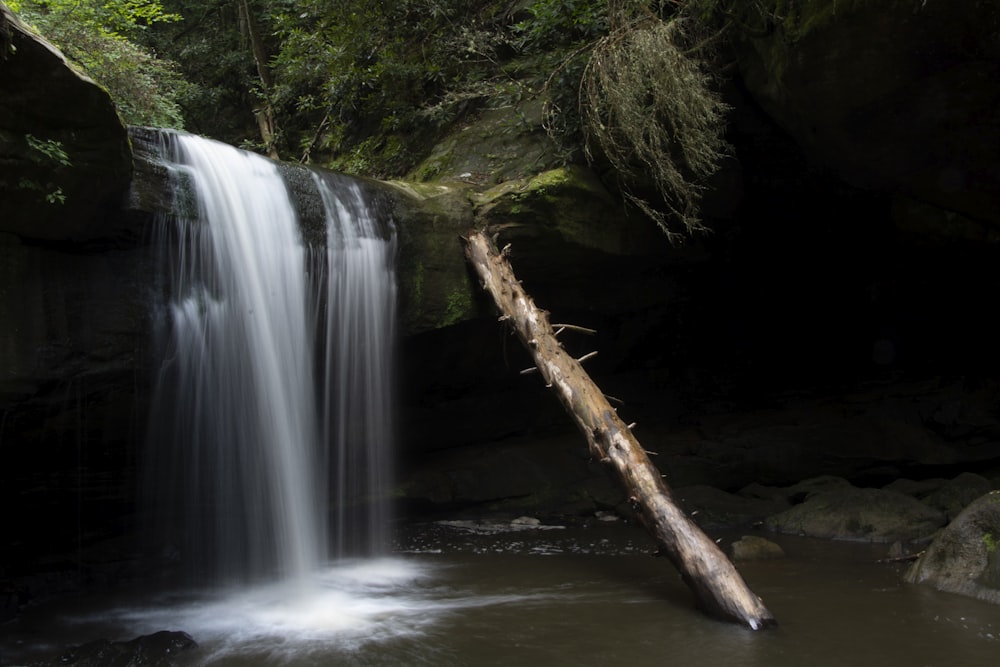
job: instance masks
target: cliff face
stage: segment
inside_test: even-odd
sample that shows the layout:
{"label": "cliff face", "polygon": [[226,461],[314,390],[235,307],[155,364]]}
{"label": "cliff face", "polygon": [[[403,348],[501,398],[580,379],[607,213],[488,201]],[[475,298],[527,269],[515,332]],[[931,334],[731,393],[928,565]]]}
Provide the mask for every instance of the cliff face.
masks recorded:
{"label": "cliff face", "polygon": [[0,203],[0,231],[41,240],[78,241],[115,238],[126,232],[115,214],[131,176],[131,155],[126,130],[107,92],[74,68],[57,49],[26,27],[8,8],[0,3]]}
{"label": "cliff face", "polygon": [[[399,233],[403,429],[399,496],[417,508],[481,508],[577,512],[612,506],[620,499],[585,457],[585,449],[537,378],[517,373],[531,363],[504,330],[465,267],[459,236],[474,224],[490,224],[528,292],[558,321],[595,328],[596,338],[566,334],[566,346],[579,354],[600,351],[587,366],[604,390],[627,402],[621,411],[678,484],[706,483],[733,488],[754,480],[780,484],[823,472],[876,480],[972,466],[984,471],[1000,459],[998,328],[991,313],[1000,282],[997,272],[998,110],[996,81],[996,10],[988,3],[966,3],[970,13],[944,12],[939,3],[891,3],[883,12],[858,1],[818,20],[778,23],[768,35],[746,34],[735,47],[740,73],[728,88],[734,153],[706,193],[705,216],[714,233],[671,248],[651,222],[625,214],[598,174],[580,165],[562,167],[548,154],[540,114],[524,113],[512,124],[491,113],[443,140],[419,174],[435,181],[368,184],[393,212]],[[134,128],[135,173],[122,215],[113,214],[131,172],[128,141],[106,96],[5,13],[0,78],[0,208],[0,505],[7,507],[4,563],[29,565],[44,553],[72,544],[82,524],[94,538],[128,531],[138,446],[144,435],[148,380],[146,295],[155,277],[141,242],[143,225],[168,202],[163,169],[148,158],[154,134]],[[283,167],[288,183],[309,182],[291,165]],[[299,204],[308,225],[310,204],[303,185]],[[15,509],[27,503],[42,513],[29,516]]]}
{"label": "cliff face", "polygon": [[[597,197],[546,207],[545,197],[522,196],[517,186],[487,185],[477,155],[487,123],[509,126],[490,115],[471,120],[442,142],[429,161],[435,178],[496,194],[497,201],[472,208],[475,215],[496,225],[499,246],[511,242],[512,264],[529,292],[557,319],[598,328],[597,339],[568,338],[575,351],[601,351],[588,366],[603,387],[627,403],[619,411],[636,420],[675,484],[706,483],[735,488],[755,479],[783,483],[823,471],[868,481],[972,468],[989,471],[1000,454],[995,401],[1000,358],[992,339],[1000,332],[987,315],[1000,285],[992,267],[999,259],[1000,128],[998,79],[1000,21],[995,3],[858,2],[759,3],[776,9],[764,26],[736,26],[730,54],[738,67],[726,88],[733,155],[706,192],[705,216],[714,233],[676,249],[641,240],[642,220],[631,227],[614,206],[594,215],[652,251],[648,258],[634,248],[617,255],[617,244],[590,224],[563,238],[550,230],[602,209]],[[498,323],[484,318],[428,331],[405,341],[411,435],[422,453],[402,491],[419,504],[445,508],[468,503],[516,512],[560,502],[573,509],[609,503],[613,497],[589,472],[555,403],[531,376],[516,376],[529,362]],[[523,108],[515,131],[504,135],[505,153],[536,158],[541,134],[529,108]]]}
{"label": "cliff face", "polygon": [[810,158],[833,169],[851,185],[892,194],[898,224],[921,233],[995,242],[1000,234],[1000,172],[996,156],[1000,135],[1000,11],[995,3],[967,0],[945,3],[912,1],[884,2],[804,2],[776,8],[777,17],[764,34],[746,31],[735,40],[741,75],[754,99],[792,136]]}
{"label": "cliff face", "polygon": [[146,315],[143,303],[148,284],[145,250],[135,245],[142,232],[120,213],[121,199],[132,175],[131,154],[127,133],[107,92],[77,71],[54,47],[29,30],[0,2],[0,369],[0,503],[6,534],[0,545],[0,576],[34,568],[47,556],[62,553],[77,535],[84,550],[94,539],[123,533],[134,501],[134,443],[142,437]]}

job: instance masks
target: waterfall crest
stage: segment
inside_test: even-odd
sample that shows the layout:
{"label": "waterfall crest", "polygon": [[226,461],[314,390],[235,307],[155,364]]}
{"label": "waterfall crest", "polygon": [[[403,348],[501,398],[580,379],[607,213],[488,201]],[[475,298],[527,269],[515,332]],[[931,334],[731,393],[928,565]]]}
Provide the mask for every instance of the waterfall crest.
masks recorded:
{"label": "waterfall crest", "polygon": [[376,553],[385,546],[387,469],[392,438],[392,346],[396,287],[393,266],[395,236],[390,220],[378,218],[354,180],[329,174],[313,176],[327,217],[327,248],[317,249],[304,246],[293,204],[275,162],[192,134],[164,134],[163,157],[177,184],[174,215],[161,223],[156,244],[167,277],[155,308],[158,357],[148,445],[147,486],[151,488],[157,537],[203,574],[223,580],[300,577],[316,569],[329,557]]}

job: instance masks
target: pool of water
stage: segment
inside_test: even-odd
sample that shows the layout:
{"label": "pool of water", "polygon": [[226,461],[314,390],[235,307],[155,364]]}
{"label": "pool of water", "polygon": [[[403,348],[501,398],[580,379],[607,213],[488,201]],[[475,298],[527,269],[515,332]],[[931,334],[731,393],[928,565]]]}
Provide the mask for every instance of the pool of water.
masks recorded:
{"label": "pool of water", "polygon": [[648,555],[648,541],[637,528],[618,524],[586,528],[501,530],[479,525],[455,523],[411,526],[402,532],[396,553],[386,558],[334,563],[308,580],[236,590],[158,592],[131,590],[34,607],[0,629],[0,665],[15,665],[57,655],[63,647],[99,638],[122,640],[162,630],[184,630],[200,645],[184,655],[183,664],[192,665],[672,665],[825,666],[1000,665],[1000,607],[900,582],[903,566],[877,563],[886,547],[771,536],[783,546],[788,558],[739,565],[750,587],[763,598],[780,625],[758,633],[710,619],[693,608],[693,598],[668,562]]}

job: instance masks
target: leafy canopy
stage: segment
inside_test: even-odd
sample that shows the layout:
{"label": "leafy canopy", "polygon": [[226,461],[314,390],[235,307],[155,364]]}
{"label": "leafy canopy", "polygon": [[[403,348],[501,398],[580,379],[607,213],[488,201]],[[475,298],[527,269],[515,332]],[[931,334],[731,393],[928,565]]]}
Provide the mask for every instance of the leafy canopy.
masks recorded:
{"label": "leafy canopy", "polygon": [[183,127],[183,119],[177,97],[186,84],[172,63],[160,59],[151,51],[139,45],[137,41],[148,28],[157,23],[177,21],[182,17],[165,11],[159,0],[15,0],[7,4],[18,14],[62,50],[64,54],[109,91],[124,119],[128,124],[174,127]]}

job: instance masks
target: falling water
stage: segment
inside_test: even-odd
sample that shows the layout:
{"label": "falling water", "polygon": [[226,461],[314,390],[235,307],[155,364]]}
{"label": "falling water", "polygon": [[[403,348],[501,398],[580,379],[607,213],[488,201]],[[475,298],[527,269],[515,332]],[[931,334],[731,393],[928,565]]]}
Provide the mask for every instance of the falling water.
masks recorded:
{"label": "falling water", "polygon": [[395,279],[393,271],[394,239],[384,240],[380,222],[374,217],[357,182],[338,176],[313,174],[328,217],[327,256],[325,266],[330,267],[326,284],[327,303],[326,316],[327,328],[323,390],[322,441],[332,444],[334,477],[331,487],[336,514],[333,543],[337,556],[378,553],[386,546],[388,521],[384,502],[372,502],[371,494],[380,495],[387,489],[389,453],[387,445],[392,442],[391,407],[392,342],[394,338]]}
{"label": "falling water", "polygon": [[391,439],[391,343],[394,325],[393,233],[371,213],[356,182],[329,175],[314,178],[325,208],[328,227],[326,249],[309,249],[303,242],[292,200],[274,162],[229,146],[190,135],[168,133],[164,140],[164,158],[176,182],[175,213],[161,227],[159,247],[170,277],[156,322],[161,356],[151,417],[149,485],[153,490],[156,533],[163,546],[202,573],[217,579],[299,578],[318,569],[333,548],[336,555],[371,554],[384,539],[386,474],[383,469]]}

